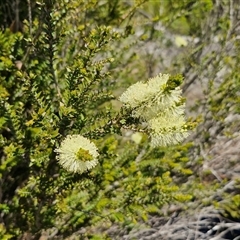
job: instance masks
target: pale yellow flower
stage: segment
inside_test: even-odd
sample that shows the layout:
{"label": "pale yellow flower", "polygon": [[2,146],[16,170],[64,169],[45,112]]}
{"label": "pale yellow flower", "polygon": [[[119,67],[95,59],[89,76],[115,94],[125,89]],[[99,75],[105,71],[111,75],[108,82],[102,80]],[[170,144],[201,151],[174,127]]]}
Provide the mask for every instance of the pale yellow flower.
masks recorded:
{"label": "pale yellow flower", "polygon": [[157,77],[149,79],[147,82],[138,82],[132,85],[120,96],[119,100],[123,103],[128,107],[134,108],[138,107],[145,102],[149,101],[150,100],[156,96],[159,92],[162,92],[163,88],[163,87],[167,82],[169,78],[169,74],[159,74]]}
{"label": "pale yellow flower", "polygon": [[90,142],[90,140],[80,135],[68,135],[62,142],[59,148],[56,149],[55,152],[58,153],[57,158],[59,162],[60,165],[68,171],[76,173],[76,172],[81,173],[85,172],[90,169],[96,166],[98,163],[97,157],[99,156],[98,150],[94,143]]}
{"label": "pale yellow flower", "polygon": [[187,128],[186,130],[185,124],[186,124],[184,116],[173,116],[166,114],[168,115],[165,115],[159,116],[148,121],[148,127],[150,131],[151,143],[150,143],[152,147],[165,146],[166,146],[179,143],[185,139],[189,134]]}
{"label": "pale yellow flower", "polygon": [[163,95],[165,94],[158,94],[152,99],[147,103],[145,103],[140,106],[132,111],[133,117],[135,117],[140,118],[144,120],[148,120],[153,118],[163,113],[165,114],[168,112],[174,115],[180,115],[184,113],[185,108],[185,104],[183,102],[180,106],[176,106],[177,103],[182,99],[181,95],[182,91],[179,89],[175,89],[169,94]]}
{"label": "pale yellow flower", "polygon": [[131,139],[131,140],[137,144],[140,144],[142,140],[143,137],[141,133],[140,132],[136,132],[132,134]]}
{"label": "pale yellow flower", "polygon": [[169,74],[160,74],[155,77],[150,79],[146,83],[142,82],[138,82],[130,87],[120,96],[119,100],[124,103],[127,108],[132,108],[132,117],[140,118],[144,120],[148,120],[157,116],[159,113],[164,111],[169,108],[173,107],[172,109],[176,107],[175,105],[182,99],[182,91],[179,86],[170,91],[165,91],[167,86],[167,82],[169,79]]}
{"label": "pale yellow flower", "polygon": [[186,37],[185,36],[181,36],[179,35],[175,37],[175,43],[177,47],[184,47],[188,45],[188,41]]}
{"label": "pale yellow flower", "polygon": [[137,107],[141,104],[149,99],[149,95],[150,95],[149,89],[147,89],[147,84],[142,82],[137,82],[129,87],[120,97],[119,100],[123,103],[128,107],[135,108]]}
{"label": "pale yellow flower", "polygon": [[119,100],[123,103],[125,107],[131,110],[131,116],[135,118],[139,118],[141,123],[143,123],[147,126],[151,139],[151,145],[154,147],[161,146],[165,146],[178,143],[188,136],[188,133],[184,116],[185,104],[182,98],[182,91],[179,85],[182,79],[170,79],[170,75],[166,74],[160,74],[155,77],[150,79],[146,82],[139,82],[131,86],[120,96]]}

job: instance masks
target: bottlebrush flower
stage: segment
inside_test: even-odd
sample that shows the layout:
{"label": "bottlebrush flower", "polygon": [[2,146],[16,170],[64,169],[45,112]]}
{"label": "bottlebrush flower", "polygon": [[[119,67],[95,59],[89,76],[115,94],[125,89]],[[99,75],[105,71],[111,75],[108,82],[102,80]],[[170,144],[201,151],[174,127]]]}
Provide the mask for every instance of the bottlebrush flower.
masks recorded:
{"label": "bottlebrush flower", "polygon": [[160,74],[156,77],[151,79],[150,78],[148,82],[138,82],[132,85],[120,96],[119,100],[123,103],[129,107],[133,108],[137,107],[143,103],[150,100],[152,98],[160,91],[162,86],[166,84],[169,77],[169,75],[167,74]]}
{"label": "bottlebrush flower", "polygon": [[97,158],[99,155],[98,150],[94,143],[90,142],[90,140],[80,135],[68,135],[62,142],[59,148],[56,149],[55,152],[58,153],[57,158],[59,162],[60,165],[68,171],[76,173],[76,172],[81,173],[85,172],[90,169],[96,166],[98,162]]}
{"label": "bottlebrush flower", "polygon": [[146,82],[138,82],[129,87],[120,97],[119,99],[124,105],[124,107],[131,111],[131,116],[138,119],[143,126],[147,126],[148,132],[151,138],[151,147],[165,146],[181,142],[188,134],[186,123],[184,116],[185,105],[180,86],[183,80],[182,75],[171,76],[168,74],[160,74],[155,77],[150,79]]}
{"label": "bottlebrush flower", "polygon": [[124,104],[126,108],[132,108],[132,117],[140,118],[144,120],[148,120],[152,118],[157,116],[159,112],[161,112],[168,108],[170,108],[180,102],[182,98],[181,96],[182,90],[178,87],[169,91],[165,91],[168,87],[167,83],[169,79],[170,75],[168,74],[160,74],[155,77],[150,79],[146,82],[138,82],[129,87],[120,97],[119,100]]}
{"label": "bottlebrush flower", "polygon": [[170,94],[165,95],[162,93],[157,95],[148,102],[143,104],[137,108],[132,110],[132,116],[147,121],[153,118],[158,116],[160,114],[170,112],[174,115],[180,115],[184,113],[185,109],[185,104],[181,102],[181,105],[177,106],[180,102],[182,98],[181,95],[181,90],[179,89],[172,91],[172,93]]}
{"label": "bottlebrush flower", "polygon": [[152,147],[165,146],[176,144],[184,140],[189,134],[187,129],[185,126],[186,124],[184,116],[178,116],[164,115],[152,119],[148,121],[148,128],[150,131],[151,143],[150,143]]}

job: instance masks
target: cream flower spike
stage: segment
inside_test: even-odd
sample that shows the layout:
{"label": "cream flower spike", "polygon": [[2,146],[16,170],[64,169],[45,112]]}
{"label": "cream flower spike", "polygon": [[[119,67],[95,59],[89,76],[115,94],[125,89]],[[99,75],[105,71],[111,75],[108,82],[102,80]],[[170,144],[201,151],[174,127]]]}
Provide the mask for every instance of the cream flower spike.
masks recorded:
{"label": "cream flower spike", "polygon": [[171,91],[164,91],[168,88],[167,84],[170,77],[169,74],[160,74],[155,77],[150,79],[146,82],[138,82],[129,87],[120,97],[119,100],[124,103],[126,107],[132,109],[132,116],[137,118],[141,118],[142,120],[147,121],[157,116],[159,113],[164,111],[169,108],[174,109],[176,104],[180,102],[182,98],[182,91],[180,87],[176,87],[175,89],[171,89]]}
{"label": "cream flower spike", "polygon": [[61,166],[68,171],[76,173],[82,173],[95,167],[98,163],[97,157],[99,156],[98,150],[94,143],[90,142],[90,140],[80,135],[68,135],[62,142],[59,148],[56,149],[55,152],[58,153],[57,158]]}
{"label": "cream flower spike", "polygon": [[189,136],[189,132],[188,131],[185,127],[186,122],[184,116],[172,116],[167,114],[167,115],[160,116],[152,119],[148,121],[148,127],[150,131],[151,143],[150,143],[152,147],[165,146],[166,146],[179,143]]}
{"label": "cream flower spike", "polygon": [[173,101],[174,97],[170,98],[167,97],[169,96],[163,96],[166,98],[161,101],[161,99],[154,101],[150,101],[149,103],[143,104],[137,108],[132,111],[132,116],[138,118],[140,118],[146,121],[147,121],[158,116],[160,114],[169,114],[177,116],[182,115],[184,114],[185,108],[185,103],[180,104],[182,105],[176,106],[176,103],[179,103],[181,97],[179,94],[179,98],[175,101]]}
{"label": "cream flower spike", "polygon": [[146,82],[138,82],[132,85],[120,96],[119,100],[123,103],[131,108],[135,108],[141,106],[144,102],[148,102],[149,101],[161,92],[162,92],[163,88],[166,84],[170,76],[169,74],[159,74],[159,75],[155,77],[150,79]]}
{"label": "cream flower spike", "polygon": [[160,74],[155,77],[150,79],[146,82],[138,82],[130,87],[120,96],[119,100],[123,103],[125,107],[131,110],[131,116],[135,118],[139,118],[140,122],[145,124],[147,126],[148,132],[151,138],[151,147],[166,146],[179,143],[189,135],[184,117],[185,105],[180,86],[183,80],[182,75],[171,76],[168,74]]}

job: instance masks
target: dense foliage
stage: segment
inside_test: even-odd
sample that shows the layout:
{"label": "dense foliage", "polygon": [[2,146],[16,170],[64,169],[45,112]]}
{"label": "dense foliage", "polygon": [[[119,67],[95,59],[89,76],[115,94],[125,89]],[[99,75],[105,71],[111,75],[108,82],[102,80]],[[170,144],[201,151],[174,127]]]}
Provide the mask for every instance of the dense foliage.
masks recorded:
{"label": "dense foliage", "polygon": [[[111,101],[117,98],[111,92],[123,83],[118,83],[114,77],[120,70],[126,74],[118,63],[127,59],[126,54],[117,57],[116,45],[122,45],[132,32],[130,22],[140,2],[130,7],[120,2],[110,3],[91,1],[56,2],[48,1],[41,3],[37,2],[32,10],[31,18],[24,19],[24,31],[13,33],[8,27],[1,32],[1,153],[2,221],[2,237],[6,239],[28,233],[38,237],[43,229],[56,228],[59,235],[67,236],[82,227],[88,227],[103,221],[110,223],[119,222],[130,223],[140,219],[146,219],[149,212],[158,212],[164,203],[178,199],[184,200],[189,197],[178,192],[178,187],[172,182],[168,166],[161,167],[160,161],[165,154],[165,150],[159,151],[150,149],[146,137],[139,135],[140,141],[136,142],[118,137],[123,129],[127,129],[124,135],[132,129],[139,130],[137,124],[138,120],[130,116],[129,111],[119,110],[120,102],[114,108]],[[80,134],[95,141],[100,153],[99,165],[91,171],[81,174],[73,174],[61,168],[57,162],[54,150],[68,134]],[[174,85],[173,77],[166,86],[171,91],[181,83]],[[123,22],[128,22],[125,31]]]}
{"label": "dense foliage", "polygon": [[[219,177],[213,168],[203,168],[210,157],[206,153],[210,152],[216,142],[212,132],[231,137],[237,132],[238,125],[228,119],[229,110],[235,115],[239,113],[239,45],[236,41],[234,16],[229,14],[236,5],[228,5],[228,0],[217,3],[211,0],[157,1],[140,0],[136,1],[112,1],[96,0],[60,1],[49,0],[45,1],[15,1],[1,2],[0,15],[1,22],[0,43],[0,183],[0,239],[38,239],[44,234],[63,240],[76,232],[77,240],[82,237],[100,239],[109,238],[104,232],[114,225],[126,226],[130,229],[147,220],[152,214],[163,215],[163,205],[178,203],[192,200],[193,204],[210,205],[215,192],[226,184],[228,177]],[[177,146],[173,146],[152,148],[144,123],[141,118],[136,118],[129,108],[125,108],[119,100],[120,94],[133,84],[156,76],[160,72],[171,74],[166,90],[170,91],[179,86],[183,87],[187,99],[188,113],[201,122],[189,141]],[[58,162],[56,150],[67,135],[79,134],[89,139],[97,146],[99,153],[98,165],[91,170],[80,174],[66,171]],[[226,199],[221,202],[213,201],[216,207],[224,216],[239,220],[239,194],[224,193],[220,196]],[[199,85],[203,86],[205,98],[195,104],[188,96],[188,91],[193,92]],[[188,122],[184,130],[192,128],[196,125]],[[183,78],[179,73],[185,76],[185,84],[181,85]],[[183,105],[184,99],[180,99],[179,105]],[[210,197],[206,202],[205,196]]]}

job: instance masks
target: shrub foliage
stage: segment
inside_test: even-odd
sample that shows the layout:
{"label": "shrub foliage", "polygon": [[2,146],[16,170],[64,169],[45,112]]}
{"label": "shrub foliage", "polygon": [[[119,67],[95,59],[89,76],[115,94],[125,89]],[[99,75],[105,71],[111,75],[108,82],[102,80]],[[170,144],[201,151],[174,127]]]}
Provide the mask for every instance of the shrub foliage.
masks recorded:
{"label": "shrub foliage", "polygon": [[[21,14],[14,20],[24,25],[24,29],[19,29],[15,32],[2,23],[3,30],[0,34],[1,55],[0,68],[0,116],[1,185],[1,223],[0,234],[3,239],[24,236],[27,232],[36,238],[40,236],[43,229],[57,228],[59,236],[67,236],[83,227],[90,227],[104,221],[109,224],[118,223],[133,223],[141,219],[146,220],[149,213],[156,213],[167,202],[177,200],[185,200],[190,197],[178,192],[178,188],[171,178],[171,167],[162,160],[166,153],[167,149],[158,150],[150,148],[145,132],[139,134],[140,141],[135,141],[126,136],[139,129],[139,119],[132,118],[121,106],[116,97],[119,93],[116,88],[131,81],[130,77],[123,79],[130,73],[124,68],[123,60],[128,64],[134,63],[134,58],[128,58],[127,48],[131,48],[130,37],[133,32],[133,16],[139,14],[138,9],[145,1],[137,1],[131,6],[120,1],[50,1],[25,3],[28,10],[28,18],[23,19]],[[94,141],[99,150],[99,165],[89,172],[73,174],[65,170],[57,163],[55,150],[63,139],[70,134],[80,134]],[[118,53],[117,45],[125,51]]]}
{"label": "shrub foliage", "polygon": [[[128,1],[81,0],[67,1],[46,0],[42,1],[13,1],[1,2],[0,15],[0,163],[0,239],[22,239],[28,235],[38,240],[45,230],[50,234],[53,230],[56,238],[65,238],[82,229],[87,229],[85,237],[94,237],[99,227],[101,232],[115,224],[132,226],[141,221],[146,221],[150,214],[162,214],[162,208],[165,204],[194,199],[195,204],[201,202],[201,195],[205,192],[209,195],[213,195],[217,188],[224,188],[225,183],[224,174],[217,175],[214,166],[204,172],[199,170],[208,164],[208,154],[215,146],[217,133],[222,138],[237,138],[239,124],[234,119],[239,115],[239,45],[237,41],[238,29],[235,1],[224,1],[216,3],[211,0],[196,1],[192,0],[176,1],[171,0],[150,1],[146,0]],[[183,112],[184,100],[181,96],[174,103],[178,111],[172,111],[171,106],[165,110],[155,99],[161,100],[161,96],[153,96],[145,101],[139,100],[139,94],[145,96],[143,90],[133,98],[132,86],[146,87],[150,93],[158,93],[158,89],[151,89],[146,82],[161,72],[171,75],[164,91],[166,95],[177,88],[179,93],[183,78],[179,72],[187,77],[183,90],[202,85],[204,90],[202,101],[194,105],[192,110],[203,115],[203,121],[192,136],[195,142],[174,146],[152,148],[148,134],[153,129],[157,132],[158,142],[162,141],[158,128],[168,132],[170,128],[173,133],[169,139],[180,129],[186,131],[195,126],[191,123],[181,124],[179,128],[168,123],[177,122],[177,117],[167,119],[163,113],[181,115],[183,123]],[[56,151],[69,135],[81,135],[81,139],[88,139],[97,147],[99,155],[97,167],[79,174],[66,171],[61,165]],[[214,203],[223,215],[235,221],[239,218],[239,188],[236,192],[222,194],[223,203]],[[119,95],[131,85],[132,87],[124,105],[119,100]],[[153,126],[149,127],[159,115],[169,124],[163,127],[159,119],[157,129]],[[157,111],[145,111],[146,107],[153,108]],[[212,164],[218,164],[216,157]],[[217,177],[218,182],[210,179]],[[169,60],[164,57],[169,54]]]}

